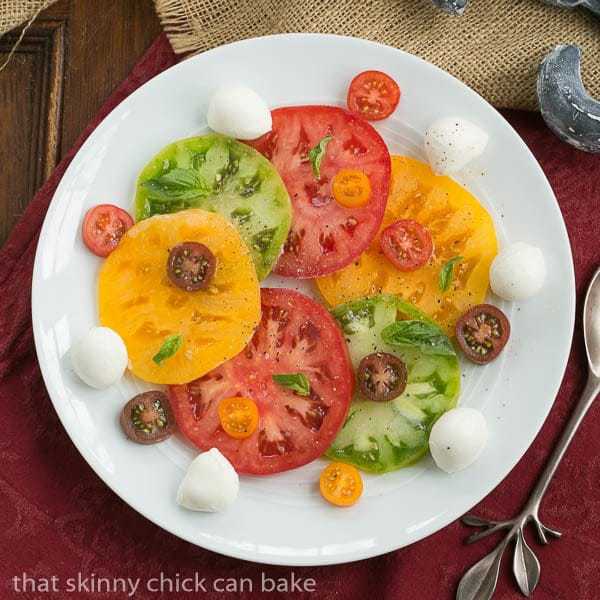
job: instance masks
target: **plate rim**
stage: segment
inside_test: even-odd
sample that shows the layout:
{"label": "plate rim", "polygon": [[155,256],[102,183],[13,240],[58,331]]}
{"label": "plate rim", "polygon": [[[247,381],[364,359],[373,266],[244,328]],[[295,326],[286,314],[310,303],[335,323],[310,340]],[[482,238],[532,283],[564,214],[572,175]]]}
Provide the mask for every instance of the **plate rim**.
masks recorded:
{"label": "plate rim", "polygon": [[561,350],[561,375],[553,393],[554,399],[543,412],[545,413],[530,439],[505,471],[494,484],[485,486],[477,494],[479,498],[473,505],[478,504],[508,476],[534,442],[547,419],[563,381],[572,345],[575,321],[576,299],[575,271],[570,237],[554,191],[536,158],[522,138],[500,112],[472,88],[448,72],[418,56],[382,43],[362,38],[328,33],[279,33],[240,40],[216,47],[182,60],[154,76],[131,93],[109,112],[90,134],[72,158],[58,183],[48,207],[37,243],[32,279],[31,300],[32,325],[36,354],[46,389],[56,413],[69,438],[83,458],[105,485],[137,512],[157,526],[195,546],[227,556],[260,564],[296,567],[342,564],[379,556],[423,540],[444,528],[459,518],[461,514],[445,514],[431,526],[423,528],[424,534],[420,533],[414,540],[402,543],[378,541],[375,547],[353,551],[347,555],[318,555],[306,557],[302,555],[263,555],[241,550],[211,539],[203,546],[182,531],[175,531],[162,524],[124,491],[116,489],[101,471],[99,462],[87,446],[71,435],[68,426],[53,400],[53,394],[59,394],[52,383],[47,362],[38,359],[42,353],[41,328],[36,317],[40,303],[41,261],[39,257],[40,249],[49,234],[49,218],[64,179],[76,158],[92,141],[95,132],[116,111],[135,98],[149,82],[166,76],[172,70],[178,70],[181,66],[202,56],[218,52],[225,47],[251,45],[259,41],[296,38],[318,39],[325,42],[338,40],[356,42],[399,53],[409,60],[414,61],[459,85],[464,92],[475,96],[497,115],[510,130],[515,142],[521,145],[535,166],[547,191],[554,200],[554,208],[558,214],[561,228],[567,243],[569,275],[568,287],[569,319],[568,325],[569,341]]}

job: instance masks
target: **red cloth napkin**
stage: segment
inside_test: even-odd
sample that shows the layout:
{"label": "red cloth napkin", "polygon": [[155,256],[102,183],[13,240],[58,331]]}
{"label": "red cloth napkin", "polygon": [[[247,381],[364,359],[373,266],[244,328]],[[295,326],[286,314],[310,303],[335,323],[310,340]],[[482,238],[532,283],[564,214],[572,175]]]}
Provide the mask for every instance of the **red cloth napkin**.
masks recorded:
{"label": "red cloth napkin", "polygon": [[[4,413],[0,441],[0,598],[126,598],[118,582],[115,593],[94,593],[92,586],[104,578],[141,578],[135,597],[145,600],[160,597],[146,588],[150,578],[163,576],[167,586],[197,574],[207,591],[197,597],[222,598],[218,578],[250,578],[254,590],[229,596],[246,598],[377,599],[452,600],[461,574],[495,545],[492,538],[466,548],[462,543],[470,531],[458,521],[417,544],[377,558],[338,566],[294,569],[265,566],[231,559],[194,547],[155,526],[126,505],[94,474],[71,443],[50,402],[36,361],[30,317],[30,290],[36,241],[46,210],[59,181],[78,148],[108,112],[139,86],[177,61],[165,37],[160,37],[105,105],[33,200],[0,254],[0,401]],[[586,284],[600,260],[600,156],[587,155],[555,139],[537,114],[508,111],[504,114],[520,133],[542,165],[557,195],[572,242],[579,300],[574,343],[566,374],[556,403],[539,436],[511,474],[473,511],[492,520],[514,516],[525,499],[559,434],[584,383],[585,361],[581,329],[581,303]],[[542,564],[542,578],[534,596],[538,600],[597,600],[600,591],[600,406],[593,407],[556,475],[540,511],[544,523],[565,533],[563,538],[544,548],[533,544]],[[292,585],[292,571],[296,578],[314,578],[315,592],[272,592],[270,579],[283,578]],[[507,555],[496,599],[520,598],[513,583]],[[25,592],[23,574],[37,579],[37,592],[33,592],[30,578]],[[175,592],[161,597],[183,598],[189,594]],[[45,578],[50,591],[54,583],[57,592],[44,593]]]}

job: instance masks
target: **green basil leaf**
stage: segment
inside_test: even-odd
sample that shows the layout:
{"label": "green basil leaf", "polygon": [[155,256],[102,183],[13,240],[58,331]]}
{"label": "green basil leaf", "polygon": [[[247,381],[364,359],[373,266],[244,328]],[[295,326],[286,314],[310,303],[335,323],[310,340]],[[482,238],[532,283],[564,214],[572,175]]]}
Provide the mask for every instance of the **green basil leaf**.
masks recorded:
{"label": "green basil leaf", "polygon": [[442,267],[440,271],[439,278],[439,288],[441,291],[445,291],[448,289],[453,278],[454,267],[456,263],[458,263],[463,260],[463,256],[455,256],[447,261]]}
{"label": "green basil leaf", "polygon": [[456,354],[451,342],[438,326],[421,320],[403,320],[392,323],[383,329],[381,335],[384,342],[392,346],[414,346],[418,347],[420,351],[426,354],[453,356]]}
{"label": "green basil leaf", "polygon": [[195,198],[208,196],[210,192],[209,188],[205,181],[192,169],[187,169],[175,168],[170,171],[156,178],[147,180],[141,183],[141,186],[148,190],[150,196],[163,201],[181,201],[190,200]]}
{"label": "green basil leaf", "polygon": [[154,355],[152,360],[159,365],[165,360],[172,357],[181,347],[183,343],[183,336],[180,334],[175,334],[166,338],[166,339],[157,354]]}
{"label": "green basil leaf", "polygon": [[320,178],[320,171],[321,163],[325,155],[327,144],[334,138],[330,135],[329,135],[322,138],[316,146],[309,151],[308,156],[311,163],[313,174],[318,181]]}
{"label": "green basil leaf", "polygon": [[282,387],[289,389],[302,396],[306,396],[310,395],[310,383],[307,377],[301,373],[292,373],[288,374],[278,374],[272,375],[273,381]]}

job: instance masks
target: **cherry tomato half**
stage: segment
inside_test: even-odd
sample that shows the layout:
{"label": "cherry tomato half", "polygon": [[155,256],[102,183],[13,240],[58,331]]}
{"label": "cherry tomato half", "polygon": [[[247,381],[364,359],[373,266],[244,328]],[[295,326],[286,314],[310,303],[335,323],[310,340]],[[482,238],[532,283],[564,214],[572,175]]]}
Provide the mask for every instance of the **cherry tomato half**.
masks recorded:
{"label": "cherry tomato half", "polygon": [[456,336],[458,344],[468,359],[475,363],[482,364],[490,362],[496,358],[504,348],[510,335],[510,323],[505,314],[498,308],[489,304],[481,304],[473,307],[464,314],[458,321],[456,325]]}
{"label": "cherry tomato half", "polygon": [[397,221],[383,230],[380,239],[380,247],[384,254],[396,268],[402,271],[414,271],[425,265],[429,260],[433,252],[433,244],[432,237],[429,231],[416,221],[408,219]]}
{"label": "cherry tomato half", "polygon": [[363,489],[363,484],[361,476],[358,470],[352,465],[339,462],[333,462],[326,467],[320,475],[319,484],[320,491],[323,497],[329,502],[335,505],[344,507],[352,505],[358,500],[362,493]]}
{"label": "cherry tomato half", "polygon": [[85,215],[82,228],[83,241],[90,251],[96,255],[102,257],[106,257],[114,250],[125,233],[134,223],[132,217],[124,210],[116,206],[108,204],[101,204],[90,209]]}
{"label": "cherry tomato half", "polygon": [[339,205],[348,208],[352,208],[361,207],[368,203],[371,195],[371,188],[369,179],[362,171],[353,169],[341,169],[334,177],[332,184],[332,190],[334,198]]}
{"label": "cherry tomato half", "polygon": [[210,284],[216,268],[216,258],[209,248],[203,244],[196,242],[184,242],[171,248],[167,264],[167,274],[171,282],[178,287],[187,291],[196,291],[207,288]]}
{"label": "cherry tomato half", "polygon": [[407,381],[407,370],[403,360],[391,354],[383,352],[377,352],[365,356],[360,362],[357,373],[358,386],[363,396],[371,401],[384,402],[400,396],[406,387]]}
{"label": "cherry tomato half", "polygon": [[251,436],[257,428],[259,419],[259,412],[256,404],[252,399],[238,396],[223,399],[219,404],[218,411],[220,423],[224,431],[231,437],[237,439],[244,439]]}
{"label": "cherry tomato half", "polygon": [[381,71],[369,70],[361,73],[354,78],[350,84],[347,99],[348,109],[368,120],[380,120],[389,116],[395,109],[399,102],[401,93],[398,85],[391,77]]}

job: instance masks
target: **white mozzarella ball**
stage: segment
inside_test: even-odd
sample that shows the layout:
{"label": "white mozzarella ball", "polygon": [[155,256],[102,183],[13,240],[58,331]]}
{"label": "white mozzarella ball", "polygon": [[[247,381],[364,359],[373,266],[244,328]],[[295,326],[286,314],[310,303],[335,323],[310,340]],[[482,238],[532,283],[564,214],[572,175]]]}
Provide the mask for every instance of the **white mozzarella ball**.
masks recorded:
{"label": "white mozzarella ball", "polygon": [[488,437],[488,430],[484,416],[476,409],[465,407],[457,407],[446,412],[437,420],[432,429],[429,442],[431,453],[438,467],[451,474],[466,468],[472,464],[478,459],[486,445]]}
{"label": "white mozzarella ball", "polygon": [[123,375],[128,363],[128,356],[126,347],[121,337],[113,330],[107,327],[93,327],[87,334],[73,345],[70,352],[72,367],[81,380],[90,386],[99,389],[104,389],[116,383]]}
{"label": "white mozzarella ball", "polygon": [[540,291],[543,286],[546,275],[546,266],[542,251],[538,248],[523,242],[518,242],[505,247],[494,259],[490,268],[490,285],[495,294],[508,301],[522,300],[532,297]]}
{"label": "white mozzarella ball", "polygon": [[200,454],[192,461],[179,487],[177,494],[177,502],[182,506],[194,511],[217,512],[224,510],[234,503],[239,491],[239,477],[231,464],[218,449],[213,448],[208,451]]}
{"label": "white mozzarella ball", "polygon": [[261,97],[251,89],[242,85],[228,85],[217,89],[209,101],[207,120],[209,127],[218,133],[242,140],[250,140],[255,139],[270,131],[272,127],[272,120],[271,113],[267,105]]}
{"label": "white mozzarella ball", "polygon": [[447,117],[435,121],[427,130],[425,136],[425,150],[429,163],[435,173],[445,175],[457,173],[483,153],[487,145],[489,138],[488,134],[470,121],[457,117]]}

